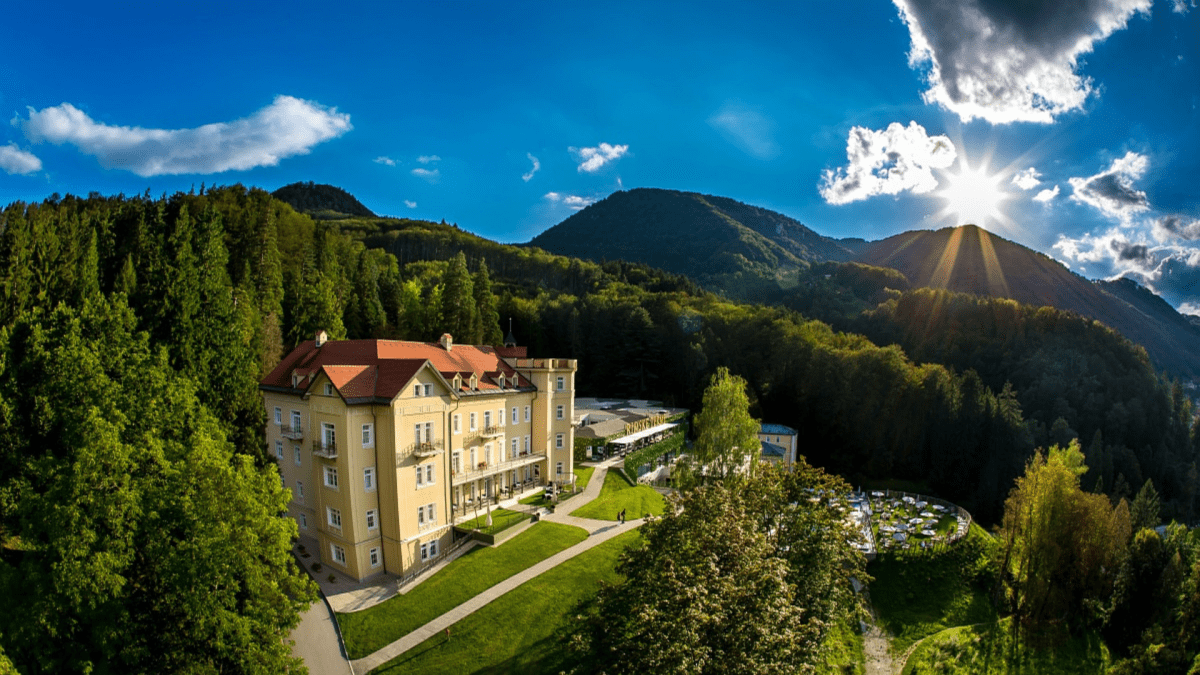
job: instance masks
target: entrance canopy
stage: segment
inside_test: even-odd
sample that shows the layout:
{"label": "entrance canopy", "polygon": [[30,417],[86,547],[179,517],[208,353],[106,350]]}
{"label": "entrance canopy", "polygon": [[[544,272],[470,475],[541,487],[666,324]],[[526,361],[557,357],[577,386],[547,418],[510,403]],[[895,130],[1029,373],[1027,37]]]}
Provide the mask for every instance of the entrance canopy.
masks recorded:
{"label": "entrance canopy", "polygon": [[665,423],[626,436],[609,441],[612,444],[628,446],[644,439],[669,430],[679,425],[675,423]]}

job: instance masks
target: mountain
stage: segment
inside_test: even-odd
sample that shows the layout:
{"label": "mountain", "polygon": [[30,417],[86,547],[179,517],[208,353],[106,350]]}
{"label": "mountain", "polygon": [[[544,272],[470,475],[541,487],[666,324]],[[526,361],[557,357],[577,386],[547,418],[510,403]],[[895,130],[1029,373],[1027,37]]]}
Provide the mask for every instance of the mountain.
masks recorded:
{"label": "mountain", "polygon": [[854,253],[836,240],[818,234],[798,221],[779,213],[722,197],[663,189],[641,188],[614,193],[582,210],[534,238],[529,244],[556,254],[595,260],[622,260],[647,264],[675,273],[684,274],[705,285],[735,296],[752,295],[757,286],[777,286],[779,281],[814,262],[849,260]]}
{"label": "mountain", "polygon": [[340,219],[348,216],[367,217],[375,217],[375,215],[353,196],[344,190],[333,185],[317,184],[310,181],[290,184],[280,188],[271,193],[273,197],[289,204],[297,212],[306,213],[315,218],[328,219]]}
{"label": "mountain", "polygon": [[855,257],[855,261],[898,270],[916,287],[944,288],[953,291],[1013,299],[1026,304],[1070,310],[1103,323],[1144,347],[1157,368],[1188,379],[1200,379],[1200,330],[1163,300],[1146,289],[1127,279],[1110,282],[1092,282],[1072,272],[1052,258],[992,234],[972,225],[931,231],[911,231],[871,243]]}

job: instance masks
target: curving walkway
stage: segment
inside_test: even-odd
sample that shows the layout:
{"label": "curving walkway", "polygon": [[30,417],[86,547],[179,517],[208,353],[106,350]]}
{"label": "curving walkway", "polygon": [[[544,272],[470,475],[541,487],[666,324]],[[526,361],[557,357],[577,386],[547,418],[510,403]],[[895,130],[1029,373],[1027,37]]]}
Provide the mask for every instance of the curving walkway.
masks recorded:
{"label": "curving walkway", "polygon": [[[351,662],[354,673],[367,673],[442,632],[460,620],[514,589],[560,564],[614,537],[640,526],[644,520],[629,520],[622,524],[612,521],[580,518],[557,512],[541,517],[545,521],[577,526],[590,533],[587,539],[504,580],[379,650],[365,657]],[[570,510],[574,510],[599,496],[609,467],[618,460],[610,459],[598,465],[587,487],[581,494],[571,500]]]}

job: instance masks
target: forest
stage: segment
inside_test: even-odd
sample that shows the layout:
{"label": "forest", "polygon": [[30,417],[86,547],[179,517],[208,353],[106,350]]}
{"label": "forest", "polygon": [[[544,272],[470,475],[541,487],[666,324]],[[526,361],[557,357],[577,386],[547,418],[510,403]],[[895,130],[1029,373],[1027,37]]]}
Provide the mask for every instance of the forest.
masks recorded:
{"label": "forest", "polygon": [[[1200,436],[1187,395],[1154,372],[1142,350],[1100,325],[1058,310],[909,288],[892,274],[863,266],[820,277],[774,306],[738,303],[704,291],[685,277],[626,262],[590,262],[488,241],[445,223],[366,217],[316,221],[262,190],[236,185],[171,195],[59,197],[7,206],[0,214],[0,565],[0,589],[21,608],[0,618],[0,644],[22,671],[147,670],[179,661],[212,636],[285,635],[310,590],[288,557],[288,526],[265,506],[284,500],[263,436],[264,415],[256,381],[293,346],[324,328],[332,337],[431,340],[448,331],[460,342],[496,342],[510,328],[532,355],[578,358],[577,394],[653,398],[697,410],[708,378],[721,366],[746,380],[754,417],[802,429],[801,451],[810,462],[851,480],[909,479],[969,508],[983,523],[999,523],[1006,497],[1038,447],[1079,440],[1091,468],[1081,484],[1120,501],[1148,483],[1158,489],[1165,518],[1194,517]],[[215,533],[237,527],[256,537],[221,588],[203,590],[227,605],[229,614],[208,620],[188,574],[214,566],[225,545]],[[228,653],[211,656],[213,671],[287,662],[287,652],[229,639]],[[204,555],[183,558],[165,552],[162,541],[197,541]],[[238,512],[212,500],[224,492],[262,507]],[[142,618],[100,630],[90,618],[99,613]],[[150,640],[157,625],[179,625],[179,642]],[[838,301],[814,301],[825,282]],[[64,640],[79,646],[74,653],[50,648]]]}

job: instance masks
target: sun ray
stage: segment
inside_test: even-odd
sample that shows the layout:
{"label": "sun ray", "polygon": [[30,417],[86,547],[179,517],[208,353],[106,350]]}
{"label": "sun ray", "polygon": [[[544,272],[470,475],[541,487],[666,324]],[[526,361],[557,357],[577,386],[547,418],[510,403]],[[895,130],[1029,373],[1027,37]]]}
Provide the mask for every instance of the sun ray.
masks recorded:
{"label": "sun ray", "polygon": [[930,279],[930,285],[935,288],[947,288],[961,249],[964,229],[958,228],[951,233],[938,263]]}
{"label": "sun ray", "polygon": [[979,229],[979,243],[984,264],[989,294],[998,297],[1011,297],[1006,278],[992,242],[990,233],[983,229]]}

